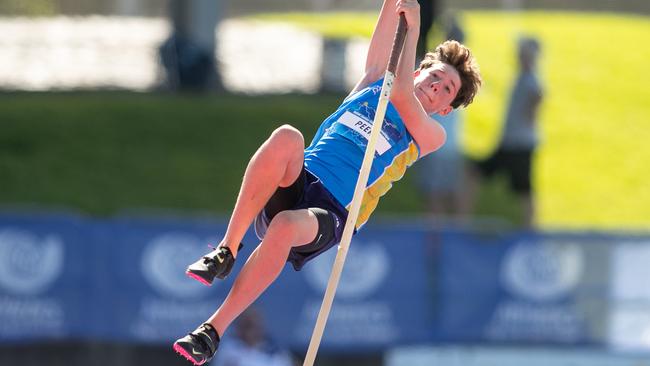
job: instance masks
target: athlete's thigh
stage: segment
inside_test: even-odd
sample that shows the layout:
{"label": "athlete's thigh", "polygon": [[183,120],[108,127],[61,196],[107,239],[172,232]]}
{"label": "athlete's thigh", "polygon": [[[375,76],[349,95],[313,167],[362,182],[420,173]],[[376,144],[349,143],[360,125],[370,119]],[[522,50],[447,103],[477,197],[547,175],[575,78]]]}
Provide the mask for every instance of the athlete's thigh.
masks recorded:
{"label": "athlete's thigh", "polygon": [[304,151],[305,145],[304,138],[301,132],[293,126],[288,125],[284,125],[274,131],[271,138],[273,150],[281,153],[286,162],[284,175],[280,181],[280,187],[286,187],[292,184],[298,177],[302,170],[304,158]]}
{"label": "athlete's thigh", "polygon": [[303,169],[304,161],[304,145],[302,149],[297,150],[293,153],[291,158],[287,163],[286,170],[284,175],[280,183],[280,187],[285,187],[289,186],[295,182],[299,177]]}

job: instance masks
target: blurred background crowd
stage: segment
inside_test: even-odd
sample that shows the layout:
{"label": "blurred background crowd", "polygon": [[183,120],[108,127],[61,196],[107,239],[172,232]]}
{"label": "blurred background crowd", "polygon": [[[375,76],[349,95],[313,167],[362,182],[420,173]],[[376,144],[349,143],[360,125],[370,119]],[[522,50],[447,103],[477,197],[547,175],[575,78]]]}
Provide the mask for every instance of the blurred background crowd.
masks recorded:
{"label": "blurred background crowd", "polygon": [[[186,362],[173,354],[170,343],[207,316],[222,300],[231,282],[206,290],[183,277],[184,268],[222,235],[249,157],[272,130],[284,122],[297,126],[308,140],[361,76],[368,45],[381,0],[184,0],[5,0],[0,3],[0,364],[180,365]],[[418,58],[441,41],[453,38],[470,46],[480,63],[485,85],[470,108],[439,117],[448,135],[446,146],[418,162],[382,201],[367,229],[354,239],[317,365],[581,365],[650,365],[650,289],[644,284],[650,269],[650,75],[645,69],[650,53],[650,3],[643,0],[420,0],[422,21]],[[213,365],[301,365],[333,257],[333,253],[298,274],[289,272],[241,318]],[[256,243],[251,235],[245,250],[250,252]]]}

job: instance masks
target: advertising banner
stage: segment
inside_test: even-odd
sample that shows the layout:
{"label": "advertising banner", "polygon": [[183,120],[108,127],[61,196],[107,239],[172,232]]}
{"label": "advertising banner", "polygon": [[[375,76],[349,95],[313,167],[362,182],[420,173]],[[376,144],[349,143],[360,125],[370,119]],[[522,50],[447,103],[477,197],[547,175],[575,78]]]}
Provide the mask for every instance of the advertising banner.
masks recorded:
{"label": "advertising banner", "polygon": [[[69,216],[0,216],[0,340],[7,341],[84,338],[125,342],[168,343],[192,330],[210,316],[224,300],[236,276],[258,241],[249,233],[231,276],[208,287],[188,278],[184,273],[187,266],[211,250],[207,244],[218,245],[225,231],[225,223],[213,220],[122,218],[107,220],[92,220]],[[422,232],[389,228],[373,228],[369,226],[352,244],[322,344],[321,350],[375,350],[391,344],[414,342],[430,339],[432,324],[430,294],[426,276],[427,258],[423,255],[425,244]],[[302,349],[308,344],[336,253],[334,248],[296,272],[287,264],[280,277],[256,303],[265,318],[268,331],[278,344]]]}
{"label": "advertising banner", "polygon": [[112,339],[148,342],[167,342],[189,332],[207,319],[224,299],[230,283],[221,283],[217,286],[207,287],[185,276],[186,267],[211,250],[208,245],[216,246],[221,241],[225,226],[209,222],[178,220],[124,218],[106,222],[95,244],[101,253],[97,258],[105,278],[99,283],[103,288],[98,299],[106,311],[103,335]]}
{"label": "advertising banner", "polygon": [[79,218],[72,216],[42,216],[0,215],[0,340],[7,341],[60,338],[69,337],[81,333],[94,334],[97,330],[97,324],[86,321],[94,315],[92,306],[88,306],[95,292],[94,287],[96,281],[92,269],[92,246],[87,244],[87,238],[92,237],[92,227],[85,225]]}
{"label": "advertising banner", "polygon": [[461,342],[580,344],[600,343],[604,341],[606,324],[607,304],[602,298],[607,291],[609,272],[607,259],[609,255],[609,242],[594,236],[516,234],[488,237],[465,233],[449,233],[443,242],[438,264],[440,271],[437,285],[439,289],[438,306],[438,332],[440,339]]}
{"label": "advertising banner", "polygon": [[[425,254],[425,236],[423,232],[393,227],[381,227],[368,224],[352,241],[322,340],[321,348],[342,351],[378,350],[394,344],[430,341],[434,324],[431,316],[432,296],[427,276],[429,259]],[[306,349],[312,333],[337,252],[336,248],[332,248],[296,273],[288,266],[282,276],[261,300],[267,309],[283,309],[268,316],[268,322],[276,337],[287,337],[291,345],[298,349]]]}
{"label": "advertising banner", "polygon": [[[633,351],[648,350],[650,297],[645,281],[648,276],[648,237],[584,234],[485,233],[472,231],[436,230],[401,222],[378,221],[370,223],[353,239],[321,343],[322,352],[354,352],[377,351],[393,346],[431,343],[549,345],[606,345]],[[217,245],[226,231],[225,221],[211,218],[160,218],[122,217],[98,220],[70,215],[38,215],[0,214],[0,342],[83,339],[138,343],[171,343],[209,318],[226,297],[238,273],[259,241],[248,232],[231,275],[224,281],[218,280],[209,288],[185,276],[186,267],[211,250],[208,245]],[[296,272],[288,263],[278,278],[254,304],[264,317],[267,330],[279,345],[305,351],[311,336],[337,252],[336,246]]]}
{"label": "advertising banner", "polygon": [[611,258],[611,265],[613,272],[610,289],[609,298],[612,303],[611,310],[609,314],[609,331],[608,336],[609,346],[617,350],[637,352],[650,350],[650,287],[646,284],[650,276],[650,238],[620,238],[615,244]]}

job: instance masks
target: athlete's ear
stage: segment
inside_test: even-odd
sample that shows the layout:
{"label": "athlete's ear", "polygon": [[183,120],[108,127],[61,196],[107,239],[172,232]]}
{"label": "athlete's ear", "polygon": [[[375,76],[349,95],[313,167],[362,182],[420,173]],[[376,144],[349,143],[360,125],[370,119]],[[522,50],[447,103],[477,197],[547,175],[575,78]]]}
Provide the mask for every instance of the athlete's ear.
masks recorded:
{"label": "athlete's ear", "polygon": [[419,69],[415,71],[414,74],[414,78],[418,76],[420,74],[420,70]]}
{"label": "athlete's ear", "polygon": [[444,116],[450,113],[453,109],[454,108],[449,105],[437,112],[438,114]]}

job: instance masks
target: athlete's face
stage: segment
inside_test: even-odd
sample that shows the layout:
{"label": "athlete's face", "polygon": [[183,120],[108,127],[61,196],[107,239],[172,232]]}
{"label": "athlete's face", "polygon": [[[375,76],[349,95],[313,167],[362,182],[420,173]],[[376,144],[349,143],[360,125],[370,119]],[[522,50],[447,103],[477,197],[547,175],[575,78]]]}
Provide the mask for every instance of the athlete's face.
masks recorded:
{"label": "athlete's face", "polygon": [[432,67],[422,70],[416,71],[414,82],[414,93],[427,113],[430,114],[437,113],[443,115],[448,114],[452,109],[451,104],[456,96],[461,85],[460,76],[454,67],[444,63],[435,63]]}

